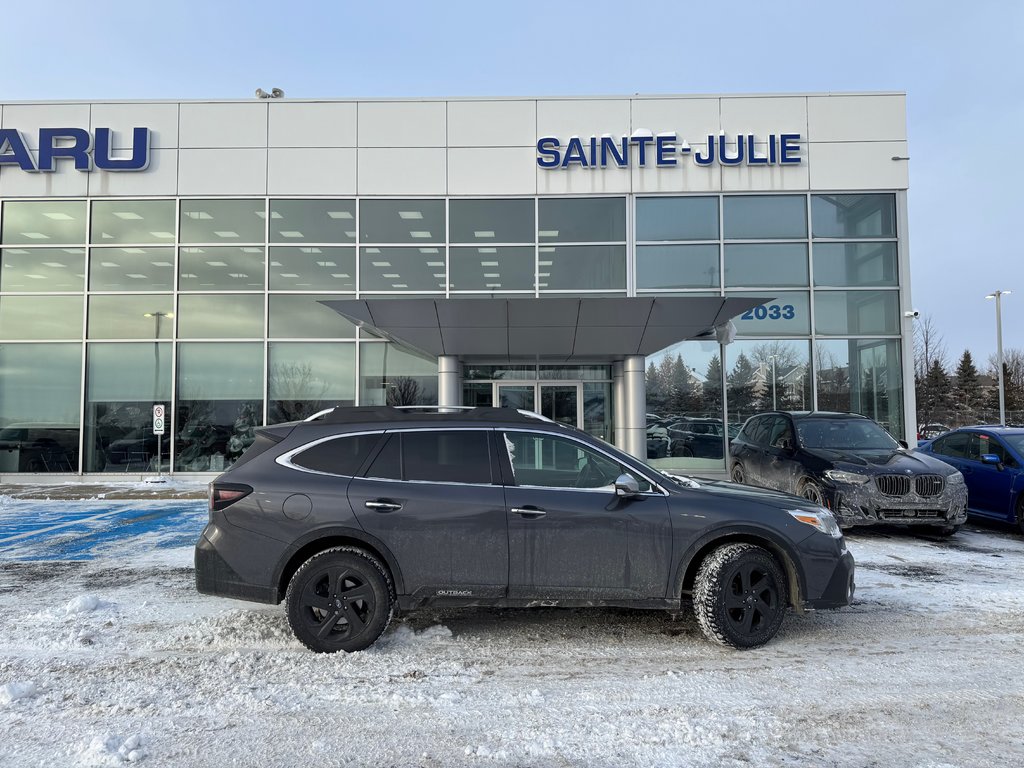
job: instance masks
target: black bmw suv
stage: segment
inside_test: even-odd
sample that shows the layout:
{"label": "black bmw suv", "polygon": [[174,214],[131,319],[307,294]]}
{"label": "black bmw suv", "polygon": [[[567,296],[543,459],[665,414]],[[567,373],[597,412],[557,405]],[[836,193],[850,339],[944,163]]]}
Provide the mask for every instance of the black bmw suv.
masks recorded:
{"label": "black bmw suv", "polygon": [[210,486],[210,517],[195,550],[197,589],[203,593],[273,604],[286,600],[288,620],[298,639],[315,652],[356,651],[379,638],[395,612],[431,606],[616,606],[679,611],[683,600],[692,601],[701,630],[713,641],[739,648],[761,645],[777,634],[787,608],[834,608],[850,604],[854,588],[854,563],[833,516],[819,505],[787,495],[665,475],[584,432],[514,409],[480,408],[443,413],[380,407],[335,408],[306,421],[262,428],[250,449]]}

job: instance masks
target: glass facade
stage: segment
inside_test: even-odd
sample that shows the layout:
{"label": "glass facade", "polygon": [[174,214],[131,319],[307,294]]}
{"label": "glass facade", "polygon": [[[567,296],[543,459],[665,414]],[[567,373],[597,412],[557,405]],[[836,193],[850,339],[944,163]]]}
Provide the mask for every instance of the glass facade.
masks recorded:
{"label": "glass facade", "polygon": [[[900,286],[895,194],[728,194],[490,198],[200,199],[8,200],[0,204],[0,472],[137,472],[158,467],[149,410],[156,401],[169,405],[161,466],[181,472],[219,472],[242,453],[259,425],[301,418],[334,404],[436,404],[438,365],[352,325],[320,302],[341,298],[706,295],[755,297],[764,301],[736,320],[737,340],[726,347],[702,340],[681,343],[648,358],[648,457],[653,463],[682,468],[724,468],[725,445],[736,424],[765,408],[850,408],[874,417],[902,437]],[[480,404],[526,396],[513,390],[524,381],[536,381],[533,408],[576,409],[589,432],[613,439],[612,384],[606,359],[589,366],[464,365],[463,403]]]}

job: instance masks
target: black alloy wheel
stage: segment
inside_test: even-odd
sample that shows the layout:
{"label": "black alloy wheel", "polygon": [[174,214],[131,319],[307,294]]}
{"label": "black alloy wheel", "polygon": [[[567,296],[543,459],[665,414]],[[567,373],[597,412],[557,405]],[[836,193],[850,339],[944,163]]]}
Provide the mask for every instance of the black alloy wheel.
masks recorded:
{"label": "black alloy wheel", "polygon": [[745,484],[745,472],[743,466],[739,463],[735,463],[732,467],[730,475],[732,482],[739,484]]}
{"label": "black alloy wheel", "polygon": [[824,497],[821,489],[813,480],[805,480],[801,486],[799,496],[820,506],[824,506]]}
{"label": "black alloy wheel", "polygon": [[315,652],[359,651],[371,645],[383,632],[392,617],[393,603],[390,579],[384,567],[368,553],[355,548],[339,547],[319,553],[308,560],[299,568],[289,584],[286,600],[288,620],[298,640]]}
{"label": "black alloy wheel", "polygon": [[702,564],[696,579],[693,595],[695,613],[702,631],[711,641],[736,648],[748,648],[762,645],[775,636],[781,626],[787,605],[786,581],[783,572],[775,558],[766,550],[753,544],[737,543],[723,546],[711,553]]}

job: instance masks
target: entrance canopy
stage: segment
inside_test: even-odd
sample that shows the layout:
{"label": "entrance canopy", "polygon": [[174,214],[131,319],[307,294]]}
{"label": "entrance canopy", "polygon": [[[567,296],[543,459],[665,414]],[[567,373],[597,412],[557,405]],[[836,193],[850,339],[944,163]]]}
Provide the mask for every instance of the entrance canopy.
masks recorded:
{"label": "entrance canopy", "polygon": [[492,299],[400,299],[327,300],[321,302],[356,324],[431,356],[452,355],[464,358],[545,359],[559,361],[591,361],[620,359],[632,355],[649,355],[682,340],[713,337],[716,329],[747,310],[771,299],[706,297],[556,298]]}

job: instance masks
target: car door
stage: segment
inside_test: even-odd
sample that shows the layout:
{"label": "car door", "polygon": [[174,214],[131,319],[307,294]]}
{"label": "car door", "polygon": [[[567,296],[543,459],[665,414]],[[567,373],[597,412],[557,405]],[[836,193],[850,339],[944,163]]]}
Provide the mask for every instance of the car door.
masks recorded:
{"label": "car door", "polygon": [[457,590],[460,597],[504,597],[508,581],[508,541],[504,493],[493,454],[491,429],[410,430],[390,432],[361,478],[354,478],[348,488],[348,499],[362,527],[389,548],[399,564],[408,595],[432,596],[441,591]]}
{"label": "car door", "polygon": [[[1016,472],[1015,461],[996,436],[982,432],[973,432],[967,459],[960,471],[965,471],[965,479],[969,479],[969,508],[1002,519],[1013,521],[1012,493]],[[988,464],[981,461],[981,455],[992,454],[999,457],[1002,465]]]}
{"label": "car door", "polygon": [[796,482],[802,475],[802,468],[796,460],[794,433],[791,420],[785,415],[775,415],[769,418],[768,438],[761,457],[761,484],[767,487],[791,493],[797,493]]}
{"label": "car door", "polygon": [[544,600],[597,599],[640,599],[665,596],[672,553],[671,525],[666,497],[634,471],[642,492],[633,498],[617,497],[612,484],[627,469],[612,457],[572,437],[525,430],[504,430],[499,445],[506,490],[509,538],[509,597]]}
{"label": "car door", "polygon": [[748,420],[732,445],[731,453],[743,466],[746,483],[754,485],[762,485],[761,465],[763,458],[764,443],[766,442],[769,416],[759,416]]}

